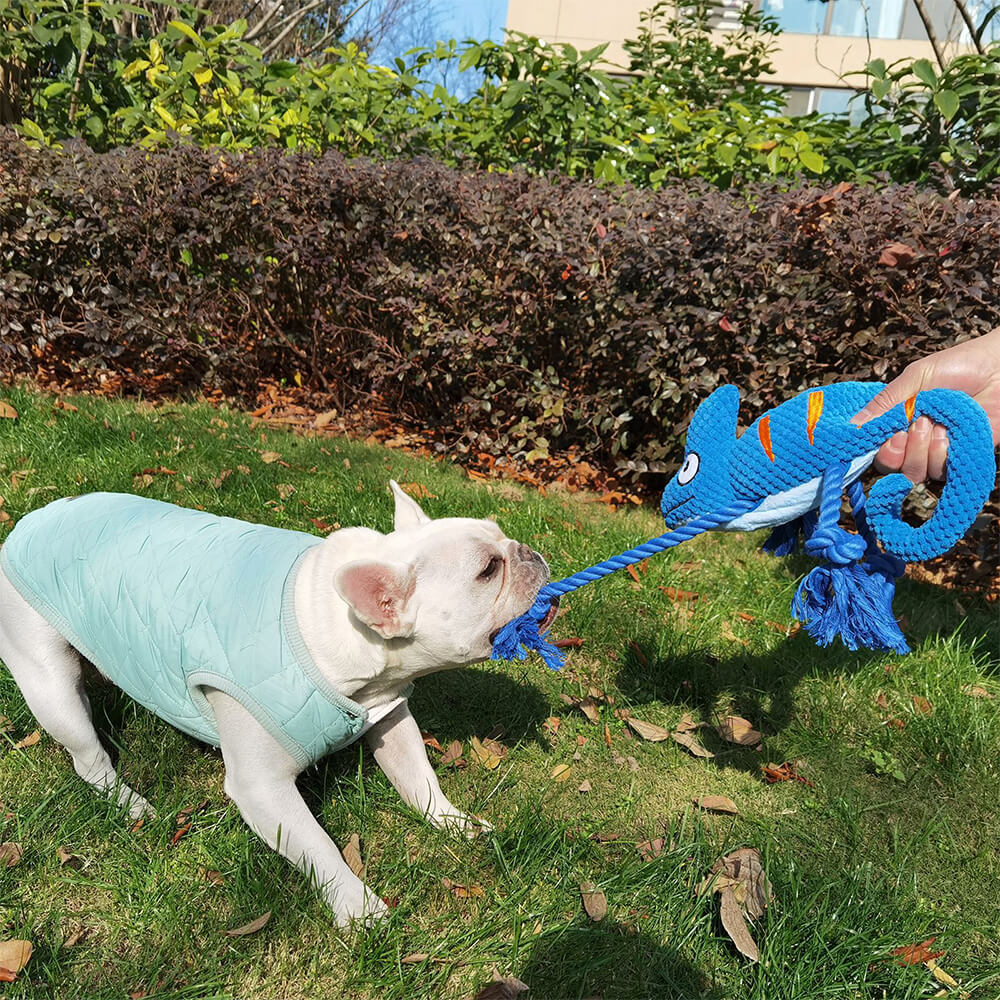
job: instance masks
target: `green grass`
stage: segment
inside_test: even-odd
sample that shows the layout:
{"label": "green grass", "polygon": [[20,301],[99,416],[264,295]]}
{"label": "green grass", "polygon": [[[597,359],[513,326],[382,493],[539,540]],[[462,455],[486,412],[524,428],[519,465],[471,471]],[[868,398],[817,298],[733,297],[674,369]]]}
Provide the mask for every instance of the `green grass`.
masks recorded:
{"label": "green grass", "polygon": [[[399,903],[388,922],[371,934],[341,934],[305,879],[255,839],[223,794],[221,757],[162,723],[105,684],[91,688],[96,721],[126,781],[149,798],[159,815],[132,833],[123,814],[90,792],[49,737],[25,750],[6,749],[36,726],[7,672],[0,670],[0,712],[12,721],[0,758],[0,839],[24,845],[21,864],[0,871],[0,938],[30,938],[36,953],[17,983],[0,987],[8,998],[215,998],[469,998],[498,971],[530,984],[529,1000],[588,997],[765,1000],[928,997],[939,988],[925,967],[896,965],[890,950],[936,935],[942,965],[972,998],[1000,997],[1000,715],[997,701],[962,691],[973,684],[1000,696],[997,609],[906,579],[896,596],[914,651],[909,657],[818,648],[802,633],[788,638],[766,624],[786,621],[795,581],[807,563],[761,556],[758,537],[708,535],[653,559],[639,587],[625,573],[570,596],[555,632],[586,640],[560,675],[538,662],[481,665],[420,681],[411,702],[418,721],[444,745],[502,727],[509,754],[497,770],[443,768],[442,782],[450,799],[494,823],[496,832],[470,843],[433,830],[403,806],[368,754],[356,746],[330,757],[300,779],[305,798],[338,843],[359,832],[371,886]],[[0,539],[21,514],[60,495],[97,490],[131,491],[250,520],[315,531],[310,519],[390,529],[389,477],[422,484],[434,495],[422,502],[430,515],[495,516],[507,533],[540,548],[562,576],[662,531],[650,510],[618,511],[551,489],[546,497],[509,483],[474,483],[452,465],[329,437],[298,437],[262,428],[238,413],[199,406],[152,407],[76,397],[77,412],[54,408],[52,397],[11,389],[19,420],[0,420],[0,494],[11,520],[0,524]],[[763,960],[755,967],[738,956],[719,926],[716,903],[693,892],[718,855],[743,845],[760,847],[776,898],[757,934]],[[697,760],[672,743],[633,742],[614,713],[623,707],[645,720],[669,726],[687,712],[708,723],[733,710],[766,734],[760,752],[726,745],[709,729],[700,734],[716,758]],[[602,711],[613,738],[560,701],[594,684],[616,700]],[[582,913],[578,885],[586,879],[606,891],[610,915],[597,925]],[[741,807],[737,818],[699,814],[690,799],[704,794],[727,794]],[[765,784],[759,765],[789,760],[814,784]],[[211,803],[173,847],[176,812],[207,798]],[[657,588],[663,584],[701,593],[690,617]],[[233,939],[221,934],[270,910],[271,921],[259,934]],[[482,897],[459,899],[443,887],[441,877],[483,888]],[[643,862],[635,844],[660,835],[667,841],[660,857]],[[83,869],[59,866],[59,846],[80,857]],[[173,470],[144,485],[134,478],[160,466]],[[563,720],[554,740],[542,726],[554,714]],[[89,935],[70,948],[63,943],[77,926]],[[570,779],[556,783],[551,770],[571,763]],[[920,713],[913,696],[927,698],[932,713]]]}

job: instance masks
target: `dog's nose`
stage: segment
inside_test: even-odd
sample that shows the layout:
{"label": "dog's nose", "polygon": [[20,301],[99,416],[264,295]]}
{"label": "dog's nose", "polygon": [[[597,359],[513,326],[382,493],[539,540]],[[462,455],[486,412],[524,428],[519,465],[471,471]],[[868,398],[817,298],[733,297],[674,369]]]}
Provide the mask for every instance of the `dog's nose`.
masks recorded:
{"label": "dog's nose", "polygon": [[518,558],[524,561],[539,561],[542,557],[534,550],[529,546],[520,542],[516,550]]}

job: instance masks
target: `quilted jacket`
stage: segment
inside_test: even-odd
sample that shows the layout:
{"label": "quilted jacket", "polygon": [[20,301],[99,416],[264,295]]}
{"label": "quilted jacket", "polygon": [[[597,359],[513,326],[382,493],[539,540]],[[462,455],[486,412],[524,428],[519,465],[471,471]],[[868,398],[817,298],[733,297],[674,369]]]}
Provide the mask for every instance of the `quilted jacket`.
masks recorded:
{"label": "quilted jacket", "polygon": [[15,588],[73,646],[133,698],[186,733],[216,746],[220,738],[202,686],[218,688],[237,700],[304,766],[357,738],[366,727],[367,710],[335,690],[317,669],[300,635],[294,613],[294,579],[303,554],[321,540],[309,534],[253,524],[126,494],[98,493],[58,500],[21,518],[0,551],[0,565]]}

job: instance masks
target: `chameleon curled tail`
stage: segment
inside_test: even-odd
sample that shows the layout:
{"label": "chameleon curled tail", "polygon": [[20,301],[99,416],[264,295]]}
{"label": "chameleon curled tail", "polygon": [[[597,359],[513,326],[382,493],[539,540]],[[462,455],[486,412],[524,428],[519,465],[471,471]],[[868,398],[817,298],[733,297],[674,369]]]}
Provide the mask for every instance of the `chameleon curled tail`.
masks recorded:
{"label": "chameleon curled tail", "polygon": [[899,473],[888,475],[876,481],[870,489],[867,504],[868,520],[875,535],[886,549],[908,562],[928,559],[946,552],[962,538],[988,498],[993,487],[996,470],[993,455],[992,429],[985,411],[966,394],[946,389],[931,389],[922,392],[860,428],[876,447],[920,416],[925,416],[946,428],[948,438],[947,477],[934,514],[917,528],[902,521],[901,506],[914,486],[907,477]]}

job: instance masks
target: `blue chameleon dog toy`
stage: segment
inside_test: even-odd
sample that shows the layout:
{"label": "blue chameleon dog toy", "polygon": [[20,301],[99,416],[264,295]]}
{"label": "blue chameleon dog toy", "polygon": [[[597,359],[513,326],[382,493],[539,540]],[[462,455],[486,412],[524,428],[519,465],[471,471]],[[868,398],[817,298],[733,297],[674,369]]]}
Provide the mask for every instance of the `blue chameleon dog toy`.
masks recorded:
{"label": "blue chameleon dog toy", "polygon": [[[553,670],[562,667],[562,652],[547,641],[547,629],[560,596],[709,530],[744,531],[771,528],[765,549],[778,555],[789,554],[803,539],[805,552],[826,561],[801,580],[790,609],[820,645],[829,645],[838,634],[849,649],[864,647],[905,653],[909,650],[891,610],[895,583],[909,561],[928,559],[946,552],[961,539],[989,497],[996,473],[991,426],[984,410],[965,393],[942,389],[925,390],[858,428],[850,419],[884,387],[883,383],[844,382],[804,392],[760,416],[739,438],[736,434],[740,395],[735,385],[720,386],[697,408],[689,427],[683,464],[663,492],[661,507],[669,532],[620,555],[544,587],[527,613],[504,626],[494,641],[493,659],[523,659],[535,649]],[[881,444],[922,415],[945,427],[948,435],[947,479],[933,516],[916,528],[901,519],[901,505],[913,486],[903,474],[891,474],[875,482],[867,498],[858,478],[871,464]],[[858,535],[839,528],[841,498],[846,489]]]}

